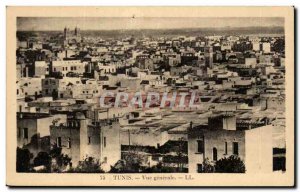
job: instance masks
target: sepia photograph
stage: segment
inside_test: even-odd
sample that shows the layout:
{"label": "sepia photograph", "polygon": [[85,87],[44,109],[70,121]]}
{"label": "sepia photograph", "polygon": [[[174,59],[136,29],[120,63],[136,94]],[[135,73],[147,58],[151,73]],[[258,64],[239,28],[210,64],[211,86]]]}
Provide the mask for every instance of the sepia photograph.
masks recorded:
{"label": "sepia photograph", "polygon": [[[294,186],[294,180],[294,9],[290,7],[155,7],[150,8],[142,7],[115,8],[109,7],[7,7],[8,32],[7,83],[7,98],[7,184],[14,186],[108,186],[126,186]],[[58,10],[65,13],[57,15]]]}

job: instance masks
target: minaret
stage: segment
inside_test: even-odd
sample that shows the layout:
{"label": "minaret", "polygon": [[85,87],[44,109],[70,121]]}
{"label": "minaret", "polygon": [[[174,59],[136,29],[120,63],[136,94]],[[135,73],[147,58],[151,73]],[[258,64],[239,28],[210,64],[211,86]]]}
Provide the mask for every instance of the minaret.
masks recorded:
{"label": "minaret", "polygon": [[80,27],[79,29],[76,25],[75,30],[75,36],[79,36],[80,32]]}
{"label": "minaret", "polygon": [[66,39],[67,35],[67,29],[65,25],[64,32],[64,39]]}
{"label": "minaret", "polygon": [[212,69],[213,67],[213,48],[210,46],[206,46],[204,49],[205,64],[207,68],[208,67]]}

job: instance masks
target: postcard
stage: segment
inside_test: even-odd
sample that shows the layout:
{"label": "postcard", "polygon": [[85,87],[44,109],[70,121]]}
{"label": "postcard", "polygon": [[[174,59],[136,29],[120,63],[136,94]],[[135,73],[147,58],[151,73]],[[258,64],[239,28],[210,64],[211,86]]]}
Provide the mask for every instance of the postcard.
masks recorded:
{"label": "postcard", "polygon": [[294,7],[288,7],[45,7],[29,7],[7,6],[7,147],[7,186],[78,186],[175,187],[262,186],[273,187],[278,186],[293,187],[295,175],[294,72]]}

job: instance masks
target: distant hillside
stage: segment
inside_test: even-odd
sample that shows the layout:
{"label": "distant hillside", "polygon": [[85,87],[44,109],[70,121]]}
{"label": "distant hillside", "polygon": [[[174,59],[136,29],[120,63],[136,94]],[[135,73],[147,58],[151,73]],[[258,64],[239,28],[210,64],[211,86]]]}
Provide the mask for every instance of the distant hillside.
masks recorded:
{"label": "distant hillside", "polygon": [[[188,28],[182,29],[152,29],[130,30],[86,30],[82,30],[81,33],[84,36],[98,36],[104,38],[119,38],[131,36],[139,37],[143,37],[143,36],[147,37],[172,36],[179,36],[183,35],[188,36],[196,36],[219,35],[267,35],[271,34],[284,35],[284,27],[259,27],[235,28],[227,27],[225,28],[192,28],[186,29]],[[33,35],[38,36],[42,34],[56,34],[61,31],[17,31],[17,37],[23,39],[24,37],[28,37]]]}
{"label": "distant hillside", "polygon": [[145,37],[152,36],[154,37],[159,36],[176,36],[180,35],[193,36],[219,35],[240,35],[263,34],[284,34],[284,29],[281,27],[262,27],[240,28],[230,28],[226,27],[228,28],[197,28],[185,29],[159,29],[161,30],[153,29],[131,30],[126,30],[94,31],[83,31],[82,34],[85,35],[109,37],[113,37],[128,36],[132,35],[136,37],[147,36]]}

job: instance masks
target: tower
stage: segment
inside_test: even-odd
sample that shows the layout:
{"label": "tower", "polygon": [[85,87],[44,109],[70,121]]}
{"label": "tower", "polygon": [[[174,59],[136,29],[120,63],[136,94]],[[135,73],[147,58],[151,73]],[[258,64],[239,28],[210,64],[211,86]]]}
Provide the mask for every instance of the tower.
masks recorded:
{"label": "tower", "polygon": [[75,30],[74,36],[75,34],[75,36],[79,36],[80,34],[80,27],[79,29],[76,25]]}
{"label": "tower", "polygon": [[213,48],[210,46],[208,46],[204,48],[205,65],[205,66],[211,68],[212,70],[213,66]]}
{"label": "tower", "polygon": [[66,38],[67,30],[66,26],[64,29],[64,38]]}
{"label": "tower", "polygon": [[64,30],[64,39],[66,40],[68,38],[69,34],[69,28],[65,27]]}

